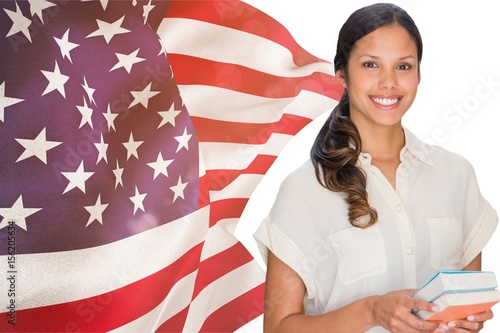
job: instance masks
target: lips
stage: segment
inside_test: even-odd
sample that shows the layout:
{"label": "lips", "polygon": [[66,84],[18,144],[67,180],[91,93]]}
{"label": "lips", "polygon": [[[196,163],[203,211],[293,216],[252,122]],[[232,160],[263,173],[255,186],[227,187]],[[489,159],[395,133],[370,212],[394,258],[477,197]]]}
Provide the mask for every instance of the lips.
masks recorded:
{"label": "lips", "polygon": [[374,103],[376,105],[379,107],[384,108],[392,108],[397,106],[402,98],[401,96],[386,96],[380,97],[370,96],[370,98]]}

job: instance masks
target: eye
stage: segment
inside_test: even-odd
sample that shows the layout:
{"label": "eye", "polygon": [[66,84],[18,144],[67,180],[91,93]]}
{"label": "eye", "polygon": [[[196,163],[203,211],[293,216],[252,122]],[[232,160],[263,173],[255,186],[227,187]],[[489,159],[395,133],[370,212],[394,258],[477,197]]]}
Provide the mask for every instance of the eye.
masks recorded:
{"label": "eye", "polygon": [[363,67],[372,68],[376,68],[377,66],[375,62],[371,61],[368,61],[363,63]]}
{"label": "eye", "polygon": [[408,70],[412,68],[413,67],[409,64],[401,64],[396,67],[399,70]]}

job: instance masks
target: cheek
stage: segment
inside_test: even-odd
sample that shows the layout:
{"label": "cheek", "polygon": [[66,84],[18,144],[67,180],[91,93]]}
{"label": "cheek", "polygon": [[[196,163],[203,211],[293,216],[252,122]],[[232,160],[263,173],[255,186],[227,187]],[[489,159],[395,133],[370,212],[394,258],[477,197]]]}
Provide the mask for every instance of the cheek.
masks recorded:
{"label": "cheek", "polygon": [[411,89],[416,90],[420,82],[420,75],[416,74],[412,74],[414,75],[409,75],[409,76],[404,78],[403,80],[404,84],[410,88]]}
{"label": "cheek", "polygon": [[356,78],[354,79],[349,80],[347,87],[350,93],[351,92],[358,94],[365,94],[367,93],[375,87],[377,82],[374,78],[366,75],[358,75],[356,76],[352,76]]}

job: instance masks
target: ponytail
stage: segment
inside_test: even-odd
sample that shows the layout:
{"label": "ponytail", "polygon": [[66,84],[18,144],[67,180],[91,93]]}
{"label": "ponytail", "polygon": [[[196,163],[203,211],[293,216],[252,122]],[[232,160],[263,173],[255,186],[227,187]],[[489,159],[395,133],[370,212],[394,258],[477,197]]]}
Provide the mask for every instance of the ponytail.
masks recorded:
{"label": "ponytail", "polygon": [[[317,180],[326,188],[335,192],[342,192],[347,194],[346,202],[348,203],[348,217],[351,224],[357,227],[366,228],[376,223],[378,218],[376,210],[369,206],[366,188],[366,174],[356,165],[362,148],[360,135],[355,125],[350,118],[349,94],[345,89],[342,98],[318,134],[311,150],[311,159],[315,169]],[[347,80],[347,70],[350,55],[358,40],[381,27],[397,24],[404,28],[415,42],[418,53],[418,62],[421,63],[423,46],[420,34],[413,20],[404,9],[393,4],[379,3],[361,8],[351,14],[340,30],[337,42],[337,49],[334,61],[334,72],[342,75],[343,79]]]}
{"label": "ponytail", "polygon": [[[348,205],[348,217],[351,224],[356,227],[366,228],[376,223],[377,219],[377,212],[368,204],[368,195],[366,189],[366,174],[356,165],[361,151],[361,140],[359,132],[350,118],[348,90],[345,90],[339,103],[334,109],[318,134],[311,150],[311,159],[315,169],[317,180],[326,188],[335,192],[343,192],[347,194],[346,201]],[[365,218],[370,218],[366,223]]]}

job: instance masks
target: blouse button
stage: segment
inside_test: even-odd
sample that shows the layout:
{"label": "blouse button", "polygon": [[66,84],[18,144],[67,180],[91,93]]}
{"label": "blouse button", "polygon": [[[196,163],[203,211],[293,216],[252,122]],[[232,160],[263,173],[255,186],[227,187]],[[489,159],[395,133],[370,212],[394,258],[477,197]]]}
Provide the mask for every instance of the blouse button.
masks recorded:
{"label": "blouse button", "polygon": [[411,255],[413,252],[413,248],[412,247],[408,247],[407,249],[406,247],[406,253],[407,255]]}
{"label": "blouse button", "polygon": [[401,176],[406,178],[408,175],[409,174],[409,170],[407,166],[403,164],[403,165],[399,166],[401,167],[397,169],[398,174],[401,175]]}
{"label": "blouse button", "polygon": [[395,209],[397,212],[401,212],[402,208],[402,206],[400,205],[396,205]]}

